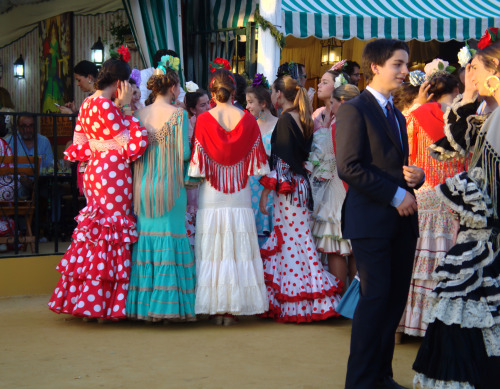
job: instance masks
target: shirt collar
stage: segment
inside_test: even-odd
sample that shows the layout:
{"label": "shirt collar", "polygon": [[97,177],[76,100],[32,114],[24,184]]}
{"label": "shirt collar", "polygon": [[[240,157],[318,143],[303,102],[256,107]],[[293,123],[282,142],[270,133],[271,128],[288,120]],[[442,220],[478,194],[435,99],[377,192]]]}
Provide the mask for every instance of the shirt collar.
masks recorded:
{"label": "shirt collar", "polygon": [[392,95],[388,98],[390,99],[385,98],[385,96],[375,89],[368,85],[366,88],[376,99],[380,106],[381,106],[384,110],[386,106],[389,101],[393,106],[393,99]]}

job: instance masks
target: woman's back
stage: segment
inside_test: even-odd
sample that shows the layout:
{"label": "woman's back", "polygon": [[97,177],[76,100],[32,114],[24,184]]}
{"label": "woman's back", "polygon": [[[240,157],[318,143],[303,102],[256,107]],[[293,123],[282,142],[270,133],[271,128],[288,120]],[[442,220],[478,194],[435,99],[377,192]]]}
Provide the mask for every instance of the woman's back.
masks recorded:
{"label": "woman's back", "polygon": [[188,121],[186,112],[169,104],[157,102],[139,111],[139,119],[148,131],[149,145],[142,159],[137,162],[134,168],[134,207],[140,223],[141,215],[149,218],[160,217],[171,211],[174,205],[178,205],[185,210],[186,202],[184,186],[184,162],[190,158],[190,151],[188,139]]}
{"label": "woman's back", "polygon": [[232,131],[238,124],[244,116],[244,111],[241,110],[231,105],[226,105],[223,107],[218,106],[212,109],[209,112],[219,125],[227,131]]}
{"label": "woman's back", "polygon": [[163,102],[156,102],[148,106],[147,106],[139,111],[138,115],[141,122],[149,131],[160,130],[164,125],[179,108]]}

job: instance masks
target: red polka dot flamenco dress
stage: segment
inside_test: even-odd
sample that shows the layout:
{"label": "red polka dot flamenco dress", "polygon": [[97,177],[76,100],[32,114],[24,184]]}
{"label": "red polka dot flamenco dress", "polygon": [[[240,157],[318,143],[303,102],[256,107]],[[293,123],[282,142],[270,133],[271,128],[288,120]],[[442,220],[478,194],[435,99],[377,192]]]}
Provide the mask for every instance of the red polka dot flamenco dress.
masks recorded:
{"label": "red polka dot flamenco dress", "polygon": [[136,231],[136,221],[132,213],[132,177],[129,163],[140,157],[145,151],[147,144],[147,131],[140,126],[137,119],[127,115],[123,116],[111,100],[101,97],[87,98],[82,105],[75,129],[73,143],[65,152],[65,158],[70,161],[88,161],[84,176],[84,193],[87,199],[87,206],[82,209],[76,219],[78,224],[73,233],[73,241],[57,267],[61,277],[48,304],[50,309],[57,313],[66,313],[81,317],[117,320],[126,317],[125,309],[131,262],[131,246],[138,238]]}

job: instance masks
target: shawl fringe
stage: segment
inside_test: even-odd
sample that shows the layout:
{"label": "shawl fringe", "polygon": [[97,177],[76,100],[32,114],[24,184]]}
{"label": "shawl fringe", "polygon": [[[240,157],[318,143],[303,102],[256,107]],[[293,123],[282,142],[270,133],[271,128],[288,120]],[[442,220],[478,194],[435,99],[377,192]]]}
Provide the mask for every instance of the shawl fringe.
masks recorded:
{"label": "shawl fringe", "polygon": [[260,133],[251,149],[245,157],[235,164],[229,166],[220,164],[210,157],[201,144],[195,137],[193,148],[193,160],[197,158],[199,165],[199,170],[206,178],[215,189],[224,193],[234,193],[246,187],[248,181],[248,177],[250,173],[266,165],[267,161],[267,156],[265,152]]}
{"label": "shawl fringe", "polygon": [[[149,218],[162,216],[173,208],[175,201],[180,195],[181,190],[184,186],[183,130],[183,113],[182,110],[175,112],[160,130],[149,131],[149,142],[150,146],[147,153],[134,163],[134,210],[137,216],[141,215]],[[141,186],[144,181],[144,194],[141,196]],[[147,170],[144,177],[145,161],[147,157]],[[144,215],[142,215],[141,204],[144,203]],[[157,146],[158,150],[157,154],[152,146]],[[167,200],[165,205],[165,195]]]}

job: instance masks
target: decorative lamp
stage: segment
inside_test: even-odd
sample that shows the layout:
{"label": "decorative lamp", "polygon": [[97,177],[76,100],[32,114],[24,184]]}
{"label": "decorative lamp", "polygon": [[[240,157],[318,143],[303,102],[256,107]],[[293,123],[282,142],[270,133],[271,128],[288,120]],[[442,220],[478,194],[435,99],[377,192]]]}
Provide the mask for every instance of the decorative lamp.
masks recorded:
{"label": "decorative lamp", "polygon": [[342,42],[334,38],[329,39],[321,41],[322,46],[321,57],[321,66],[328,65],[332,65],[340,61],[342,57]]}
{"label": "decorative lamp", "polygon": [[25,77],[24,60],[22,57],[22,55],[21,54],[14,64],[14,77],[19,79],[23,79]]}
{"label": "decorative lamp", "polygon": [[101,37],[99,37],[97,42],[91,47],[91,61],[98,67],[102,65],[104,57],[104,46],[101,40]]}

